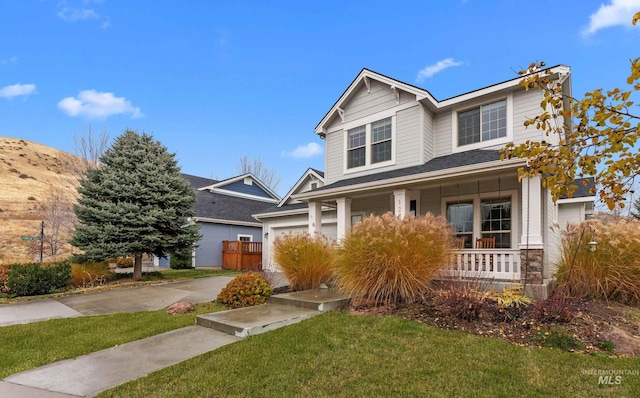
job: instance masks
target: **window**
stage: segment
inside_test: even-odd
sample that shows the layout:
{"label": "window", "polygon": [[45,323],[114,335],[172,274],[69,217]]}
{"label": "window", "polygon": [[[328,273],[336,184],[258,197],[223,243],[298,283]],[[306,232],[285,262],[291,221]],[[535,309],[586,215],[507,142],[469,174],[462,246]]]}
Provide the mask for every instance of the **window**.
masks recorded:
{"label": "window", "polygon": [[451,203],[447,204],[447,220],[454,228],[456,238],[464,238],[464,248],[473,248],[473,206],[474,208],[473,202],[467,202],[463,203]]}
{"label": "window", "polygon": [[483,199],[481,202],[481,231],[482,237],[490,238],[495,236],[496,242],[495,248],[511,248],[511,198],[499,198],[497,199]]}
{"label": "window", "polygon": [[471,249],[476,247],[476,238],[495,238],[495,249],[511,249],[515,244],[513,232],[517,230],[517,219],[513,219],[518,213],[516,200],[518,193],[515,189],[507,191],[478,194],[465,195],[461,197],[452,197],[442,198],[442,214],[446,214],[447,222],[453,227],[455,237],[464,239],[464,248]]}
{"label": "window", "polygon": [[458,113],[458,146],[462,146],[495,139],[507,136],[507,99],[459,112]]}
{"label": "window", "polygon": [[366,146],[366,126],[362,126],[349,131],[348,136],[348,151],[347,155],[348,159],[348,168],[352,168],[366,165],[365,164]]}
{"label": "window", "polygon": [[391,119],[389,118],[384,120],[375,122],[371,124],[372,141],[371,163],[379,163],[379,162],[391,160]]}
{"label": "window", "polygon": [[346,169],[350,169],[392,161],[393,159],[392,143],[393,139],[393,116],[385,119],[376,121],[347,130],[347,140]]}
{"label": "window", "polygon": [[360,215],[352,215],[351,218],[351,224],[352,226],[362,221],[363,219],[363,215],[359,214]]}
{"label": "window", "polygon": [[252,242],[253,240],[253,236],[251,235],[246,235],[238,234],[237,237],[238,241],[245,242]]}

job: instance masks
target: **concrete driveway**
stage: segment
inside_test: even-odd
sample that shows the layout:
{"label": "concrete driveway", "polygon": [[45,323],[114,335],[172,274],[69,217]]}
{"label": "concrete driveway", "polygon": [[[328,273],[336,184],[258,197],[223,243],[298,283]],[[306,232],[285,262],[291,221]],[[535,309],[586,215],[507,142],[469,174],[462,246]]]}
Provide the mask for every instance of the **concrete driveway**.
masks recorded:
{"label": "concrete driveway", "polygon": [[0,305],[0,326],[36,322],[56,318],[66,318],[87,315],[97,315],[126,312],[148,311],[161,309],[180,301],[188,301],[192,303],[207,302],[213,301],[222,289],[235,275],[195,279],[186,281],[131,288],[122,288],[106,291],[55,298],[40,299],[27,302]]}

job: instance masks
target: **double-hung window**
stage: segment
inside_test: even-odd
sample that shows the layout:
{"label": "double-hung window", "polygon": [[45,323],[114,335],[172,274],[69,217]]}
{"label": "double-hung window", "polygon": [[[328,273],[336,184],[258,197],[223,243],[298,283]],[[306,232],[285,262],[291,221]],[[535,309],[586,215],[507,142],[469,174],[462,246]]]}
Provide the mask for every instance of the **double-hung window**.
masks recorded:
{"label": "double-hung window", "polygon": [[391,117],[353,128],[348,130],[347,135],[347,169],[350,169],[387,162],[392,160],[393,122]]}
{"label": "double-hung window", "polygon": [[481,233],[483,238],[488,238],[495,237],[496,241],[495,248],[510,248],[511,244],[511,198],[497,198],[495,199],[485,199],[481,200]]}
{"label": "double-hung window", "polygon": [[498,101],[462,111],[457,113],[458,135],[457,140],[458,146],[462,146],[501,138],[507,136],[507,99]]}

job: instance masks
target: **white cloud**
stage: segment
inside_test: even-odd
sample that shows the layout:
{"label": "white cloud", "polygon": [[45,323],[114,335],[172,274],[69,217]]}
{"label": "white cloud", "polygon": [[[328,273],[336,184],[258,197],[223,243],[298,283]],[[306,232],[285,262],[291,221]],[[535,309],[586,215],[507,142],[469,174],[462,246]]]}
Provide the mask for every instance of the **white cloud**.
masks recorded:
{"label": "white cloud", "polygon": [[418,82],[423,82],[425,78],[429,78],[433,76],[441,71],[450,67],[459,66],[464,62],[456,61],[452,58],[447,58],[436,63],[432,65],[430,65],[419,71],[416,80]]}
{"label": "white cloud", "polygon": [[310,158],[323,153],[323,149],[322,146],[314,142],[310,142],[310,143],[296,147],[293,151],[285,152],[285,154],[292,157],[296,159]]}
{"label": "white cloud", "polygon": [[633,16],[640,8],[640,0],[611,0],[610,4],[603,4],[595,13],[591,14],[590,19],[589,26],[582,31],[583,36],[590,36],[594,34],[599,30],[605,28],[620,25],[632,27],[631,20]]}
{"label": "white cloud", "polygon": [[6,86],[0,89],[0,97],[7,98],[11,98],[19,96],[28,96],[34,93],[37,87],[33,84],[22,84],[18,83],[18,84]]}
{"label": "white cloud", "polygon": [[100,26],[103,29],[107,29],[111,26],[111,22],[110,17],[106,16]]}
{"label": "white cloud", "polygon": [[100,19],[100,16],[95,10],[86,8],[76,8],[64,6],[57,13],[58,17],[67,22],[74,22],[83,20],[96,19]]}
{"label": "white cloud", "polygon": [[10,57],[9,58],[0,60],[0,65],[11,64],[16,64],[18,59],[15,55]]}
{"label": "white cloud", "polygon": [[112,115],[123,114],[131,114],[131,118],[139,118],[144,117],[139,107],[134,107],[130,101],[123,97],[115,97],[113,93],[105,92],[98,92],[94,90],[84,90],[79,93],[77,98],[69,97],[62,99],[58,104],[58,108],[70,116],[83,116],[89,118],[105,118]]}

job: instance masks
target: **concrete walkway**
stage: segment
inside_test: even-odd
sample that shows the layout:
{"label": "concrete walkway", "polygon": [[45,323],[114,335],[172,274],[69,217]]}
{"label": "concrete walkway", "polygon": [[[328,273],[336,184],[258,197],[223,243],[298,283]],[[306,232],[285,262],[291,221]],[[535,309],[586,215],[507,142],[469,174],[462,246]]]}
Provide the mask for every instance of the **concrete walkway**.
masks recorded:
{"label": "concrete walkway", "polygon": [[[347,303],[348,299],[335,291],[322,290],[291,293],[275,296],[270,304],[197,316],[197,325],[179,329],[75,358],[61,361],[9,376],[0,382],[0,397],[25,398],[54,398],[96,396],[100,392],[239,340],[244,337],[265,332],[303,320]],[[212,301],[232,277],[214,277],[156,286],[128,289],[121,289],[100,293],[66,297],[54,300],[41,300],[22,304],[20,308],[31,308],[31,314],[18,320],[40,319],[36,305],[29,307],[25,305],[41,302],[43,307],[59,311],[59,317],[89,314],[135,311],[163,308],[177,301]],[[58,305],[66,307],[66,313]]]}
{"label": "concrete walkway", "polygon": [[101,315],[115,313],[158,310],[180,301],[188,301],[192,303],[209,302],[214,300],[221,290],[235,276],[231,275],[196,279],[186,281],[130,288],[122,288],[106,291],[61,297],[36,300],[25,302],[0,305],[0,326],[29,323],[58,318],[64,318],[88,315]]}

